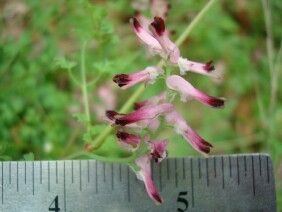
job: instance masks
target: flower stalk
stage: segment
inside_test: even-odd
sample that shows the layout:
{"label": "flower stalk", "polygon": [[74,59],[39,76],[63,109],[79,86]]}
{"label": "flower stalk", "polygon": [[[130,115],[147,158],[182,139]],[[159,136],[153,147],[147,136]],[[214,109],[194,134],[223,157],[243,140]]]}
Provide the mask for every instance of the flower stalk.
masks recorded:
{"label": "flower stalk", "polygon": [[[181,46],[186,39],[197,24],[201,21],[204,16],[209,10],[218,0],[210,0],[209,2],[197,15],[178,38],[175,43],[177,46]],[[129,98],[120,110],[120,113],[125,113],[129,111],[129,110],[145,90],[145,86],[142,84]],[[114,131],[114,127],[113,129],[109,124],[93,142],[88,144],[93,148],[94,151],[100,147],[103,143],[105,139],[108,135]],[[157,65],[157,66],[162,67],[163,65],[163,60],[161,60]]]}

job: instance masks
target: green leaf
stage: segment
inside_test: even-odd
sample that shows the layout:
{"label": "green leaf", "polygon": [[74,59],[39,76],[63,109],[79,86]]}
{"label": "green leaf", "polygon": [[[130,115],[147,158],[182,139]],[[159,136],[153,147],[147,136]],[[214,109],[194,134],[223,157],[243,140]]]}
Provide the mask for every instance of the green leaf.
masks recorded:
{"label": "green leaf", "polygon": [[76,113],[72,115],[78,122],[83,122],[87,121],[87,118],[85,114],[80,113]]}
{"label": "green leaf", "polygon": [[31,152],[23,155],[23,159],[26,161],[34,161],[35,157],[33,153]]}
{"label": "green leaf", "polygon": [[66,60],[64,57],[59,57],[61,58],[55,58],[55,67],[57,67],[65,69],[71,69],[77,65],[77,63],[75,62]]}

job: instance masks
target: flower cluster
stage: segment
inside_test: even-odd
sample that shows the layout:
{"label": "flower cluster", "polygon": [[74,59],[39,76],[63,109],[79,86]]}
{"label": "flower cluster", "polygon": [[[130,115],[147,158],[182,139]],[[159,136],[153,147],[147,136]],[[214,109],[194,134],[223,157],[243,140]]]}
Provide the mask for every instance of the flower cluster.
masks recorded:
{"label": "flower cluster", "polygon": [[[212,145],[199,136],[187,123],[183,117],[176,111],[172,103],[174,98],[168,98],[168,92],[164,91],[158,95],[151,98],[143,102],[135,103],[135,111],[128,114],[121,114],[115,111],[107,111],[106,115],[113,126],[118,127],[117,135],[118,145],[132,152],[139,151],[144,145],[147,149],[147,152],[134,160],[139,169],[134,169],[138,178],[144,181],[148,194],[157,204],[163,202],[163,200],[157,191],[152,180],[151,175],[150,164],[152,160],[158,164],[167,156],[166,147],[169,140],[157,140],[151,139],[149,134],[145,134],[143,137],[135,133],[147,130],[146,132],[152,132],[157,131],[160,127],[160,116],[163,116],[162,120],[169,126],[173,127],[176,133],[183,137],[194,149],[203,154],[208,154]],[[145,45],[150,51],[161,56],[168,66],[179,67],[180,73],[182,75],[190,71],[209,76],[218,78],[219,76],[213,73],[214,67],[211,61],[204,63],[193,62],[180,56],[180,51],[176,44],[171,41],[165,27],[164,18],[156,16],[148,26],[142,26],[149,22],[145,20],[143,24],[139,22],[137,18],[132,18],[130,22],[136,35]],[[130,74],[118,74],[112,79],[120,88],[125,89],[141,82],[145,84],[152,84],[161,76],[166,77],[165,81],[167,89],[180,95],[181,101],[186,102],[190,99],[194,99],[207,106],[214,108],[220,108],[224,106],[224,98],[213,97],[208,95],[192,86],[187,80],[178,75],[169,75],[160,67],[148,67],[143,70]],[[139,13],[137,17],[143,17]]]}

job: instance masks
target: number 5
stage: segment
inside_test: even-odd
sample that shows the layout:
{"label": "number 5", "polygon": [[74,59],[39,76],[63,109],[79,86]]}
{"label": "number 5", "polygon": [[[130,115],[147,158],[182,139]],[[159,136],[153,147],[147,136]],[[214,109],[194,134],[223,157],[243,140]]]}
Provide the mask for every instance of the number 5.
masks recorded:
{"label": "number 5", "polygon": [[177,202],[180,202],[184,204],[185,206],[185,208],[181,209],[183,208],[177,208],[177,210],[178,212],[182,212],[186,211],[189,205],[188,202],[188,200],[180,196],[185,196],[187,195],[187,191],[182,191],[184,192],[179,192],[177,200]]}

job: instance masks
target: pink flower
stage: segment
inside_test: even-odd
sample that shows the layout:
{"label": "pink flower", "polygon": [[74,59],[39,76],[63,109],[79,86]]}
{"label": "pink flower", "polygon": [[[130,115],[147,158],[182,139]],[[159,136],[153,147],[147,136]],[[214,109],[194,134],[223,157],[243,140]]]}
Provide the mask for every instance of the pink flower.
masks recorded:
{"label": "pink flower", "polygon": [[132,18],[130,21],[136,34],[143,43],[147,45],[149,49],[158,54],[162,57],[166,59],[170,56],[170,59],[171,63],[176,64],[179,57],[179,50],[175,44],[169,40],[168,36],[165,31],[165,27],[163,19],[159,17],[155,17],[153,22],[151,24],[153,30],[153,35],[144,29],[141,25],[136,18]]}
{"label": "pink flower", "polygon": [[142,108],[133,112],[129,114],[120,114],[114,111],[107,111],[106,114],[109,119],[114,121],[115,124],[118,125],[124,126],[129,124],[145,120],[152,119],[153,119],[159,116],[159,115],[163,115],[171,112],[173,109],[174,108],[172,104],[168,103],[164,103],[164,104],[155,105]]}
{"label": "pink flower", "polygon": [[170,58],[170,62],[173,64],[177,64],[180,54],[178,47],[170,40],[165,30],[165,25],[164,20],[160,17],[154,17],[154,21],[151,24],[151,28],[154,36],[158,41],[162,47],[165,52],[167,57],[169,56]]}
{"label": "pink flower", "polygon": [[122,74],[116,75],[113,79],[114,82],[118,84],[118,86],[124,89],[128,88],[140,82],[145,82],[145,84],[150,83],[148,84],[153,84],[158,76],[160,74],[164,72],[161,68],[157,67],[147,67],[146,69],[132,74]]}
{"label": "pink flower", "polygon": [[149,148],[151,149],[150,158],[154,160],[156,163],[160,163],[161,161],[167,157],[166,147],[168,143],[168,140],[164,139],[166,140],[159,140],[149,141]]}
{"label": "pink flower", "polygon": [[153,201],[157,204],[159,204],[163,203],[163,200],[159,193],[157,191],[154,185],[151,175],[150,161],[150,157],[147,155],[142,155],[142,156],[136,159],[135,160],[136,165],[140,167],[140,169],[139,171],[135,171],[136,174],[138,179],[142,180],[145,184],[146,189],[148,194]]}
{"label": "pink flower", "polygon": [[164,92],[160,93],[160,94],[150,98],[149,100],[148,98],[148,100],[137,103],[134,104],[136,110],[146,106],[159,104],[160,103],[165,103],[166,97],[166,92]]}
{"label": "pink flower", "polygon": [[210,61],[206,63],[205,64],[196,62],[190,61],[187,59],[180,57],[179,57],[178,61],[178,65],[180,69],[180,72],[183,76],[186,72],[190,71],[201,74],[213,77],[219,79],[220,77],[221,76],[213,73],[210,73],[214,70],[214,66],[212,65],[212,61]]}
{"label": "pink flower", "polygon": [[225,99],[223,98],[219,98],[210,96],[195,88],[187,81],[183,78],[177,75],[172,75],[167,78],[166,82],[167,86],[171,89],[179,92],[181,96],[181,100],[185,102],[190,98],[194,98],[200,102],[210,107],[217,108],[223,107]]}
{"label": "pink flower", "polygon": [[139,148],[141,140],[140,136],[132,134],[130,134],[121,130],[119,130],[116,135],[117,135],[118,141],[118,145],[124,148],[133,152],[137,150]]}
{"label": "pink flower", "polygon": [[209,153],[212,146],[212,145],[200,137],[186,122],[181,116],[180,114],[175,111],[174,111],[171,113],[166,115],[166,122],[171,125],[174,126],[175,131],[180,135],[194,147],[198,152],[203,153]]}

